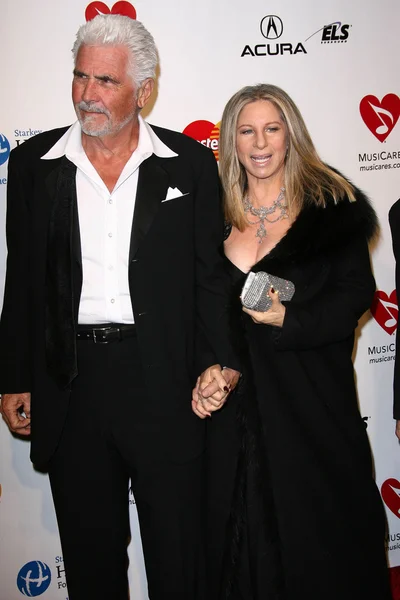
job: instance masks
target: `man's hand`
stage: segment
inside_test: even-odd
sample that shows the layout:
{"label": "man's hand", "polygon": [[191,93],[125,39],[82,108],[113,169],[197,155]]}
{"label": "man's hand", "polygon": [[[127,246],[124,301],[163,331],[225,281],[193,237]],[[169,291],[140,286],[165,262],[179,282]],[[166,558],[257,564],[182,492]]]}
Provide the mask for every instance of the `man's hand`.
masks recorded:
{"label": "man's hand", "polygon": [[272,305],[267,311],[263,312],[251,310],[244,307],[242,310],[248,314],[249,314],[253,321],[258,324],[263,324],[275,326],[282,327],[285,316],[286,309],[284,305],[280,302],[279,296],[279,292],[271,288],[268,293],[268,294],[272,301]]}
{"label": "man's hand", "polygon": [[397,420],[396,422],[396,426],[395,433],[398,439],[400,440],[400,420]]}
{"label": "man's hand", "polygon": [[14,394],[3,394],[1,398],[0,412],[9,428],[12,432],[25,436],[30,435],[31,431],[31,420],[30,416],[31,396],[30,392]]}
{"label": "man's hand", "polygon": [[202,418],[210,416],[212,412],[220,409],[224,404],[229,394],[235,387],[240,377],[240,373],[232,369],[228,368],[221,369],[221,365],[214,365],[205,370],[198,379],[192,394],[192,408],[196,415]]}

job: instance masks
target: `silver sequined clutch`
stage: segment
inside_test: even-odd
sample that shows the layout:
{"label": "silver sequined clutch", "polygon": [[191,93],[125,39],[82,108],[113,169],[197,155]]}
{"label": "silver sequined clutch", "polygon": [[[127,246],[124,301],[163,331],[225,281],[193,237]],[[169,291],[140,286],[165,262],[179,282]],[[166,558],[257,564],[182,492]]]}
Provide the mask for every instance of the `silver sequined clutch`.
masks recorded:
{"label": "silver sequined clutch", "polygon": [[243,306],[250,309],[261,312],[265,312],[271,307],[272,301],[268,294],[271,287],[279,292],[279,299],[282,301],[290,301],[294,295],[295,287],[291,281],[280,278],[261,271],[256,273],[250,272],[247,277],[240,296]]}

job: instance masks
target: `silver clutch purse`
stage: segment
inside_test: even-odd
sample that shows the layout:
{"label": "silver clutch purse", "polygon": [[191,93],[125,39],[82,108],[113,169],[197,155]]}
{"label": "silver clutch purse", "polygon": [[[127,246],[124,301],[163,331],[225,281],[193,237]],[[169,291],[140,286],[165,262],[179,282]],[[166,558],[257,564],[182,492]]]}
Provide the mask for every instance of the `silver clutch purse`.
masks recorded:
{"label": "silver clutch purse", "polygon": [[268,294],[271,287],[279,292],[279,299],[282,301],[290,301],[294,295],[295,287],[291,281],[280,278],[261,271],[256,273],[252,272],[249,273],[244,284],[240,298],[242,303],[245,307],[256,311],[263,312],[267,311],[272,305],[272,301]]}

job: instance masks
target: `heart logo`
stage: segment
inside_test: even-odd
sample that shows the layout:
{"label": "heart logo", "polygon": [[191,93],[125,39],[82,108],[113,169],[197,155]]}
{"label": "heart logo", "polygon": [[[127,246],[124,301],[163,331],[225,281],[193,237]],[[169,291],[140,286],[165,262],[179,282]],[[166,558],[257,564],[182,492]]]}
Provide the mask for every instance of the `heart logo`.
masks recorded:
{"label": "heart logo", "polygon": [[382,101],[379,101],[377,97],[370,95],[365,96],[361,101],[359,107],[361,116],[364,122],[376,138],[381,142],[385,140],[394,128],[400,115],[400,99],[397,95],[390,93],[383,97]]}
{"label": "heart logo", "polygon": [[98,15],[117,14],[129,17],[136,20],[136,11],[133,5],[128,2],[124,0],[120,0],[113,5],[111,9],[104,3],[100,1],[95,1],[90,3],[87,7],[85,11],[85,16],[87,22],[91,20]]}
{"label": "heart logo", "polygon": [[393,600],[400,600],[400,566],[396,566],[398,567],[393,567],[389,569],[390,582],[392,595],[393,596]]}
{"label": "heart logo", "polygon": [[384,501],[388,508],[400,519],[400,482],[394,478],[390,478],[383,483],[381,487],[381,494]]}
{"label": "heart logo", "polygon": [[389,296],[383,291],[375,291],[374,299],[370,309],[374,318],[381,327],[390,335],[396,330],[398,318],[398,307],[396,290],[393,290]]}

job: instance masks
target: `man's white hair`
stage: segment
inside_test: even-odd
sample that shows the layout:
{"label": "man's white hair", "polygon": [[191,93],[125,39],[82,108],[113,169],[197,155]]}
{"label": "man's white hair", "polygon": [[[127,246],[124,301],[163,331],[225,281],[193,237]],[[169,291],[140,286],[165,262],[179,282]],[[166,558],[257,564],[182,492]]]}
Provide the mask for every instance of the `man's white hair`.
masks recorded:
{"label": "man's white hair", "polygon": [[80,27],[77,33],[75,42],[72,50],[75,66],[80,45],[95,46],[123,46],[127,48],[130,56],[129,67],[132,78],[138,88],[146,78],[154,78],[156,67],[158,63],[158,52],[153,38],[141,22],[126,16],[110,14],[97,16]]}

